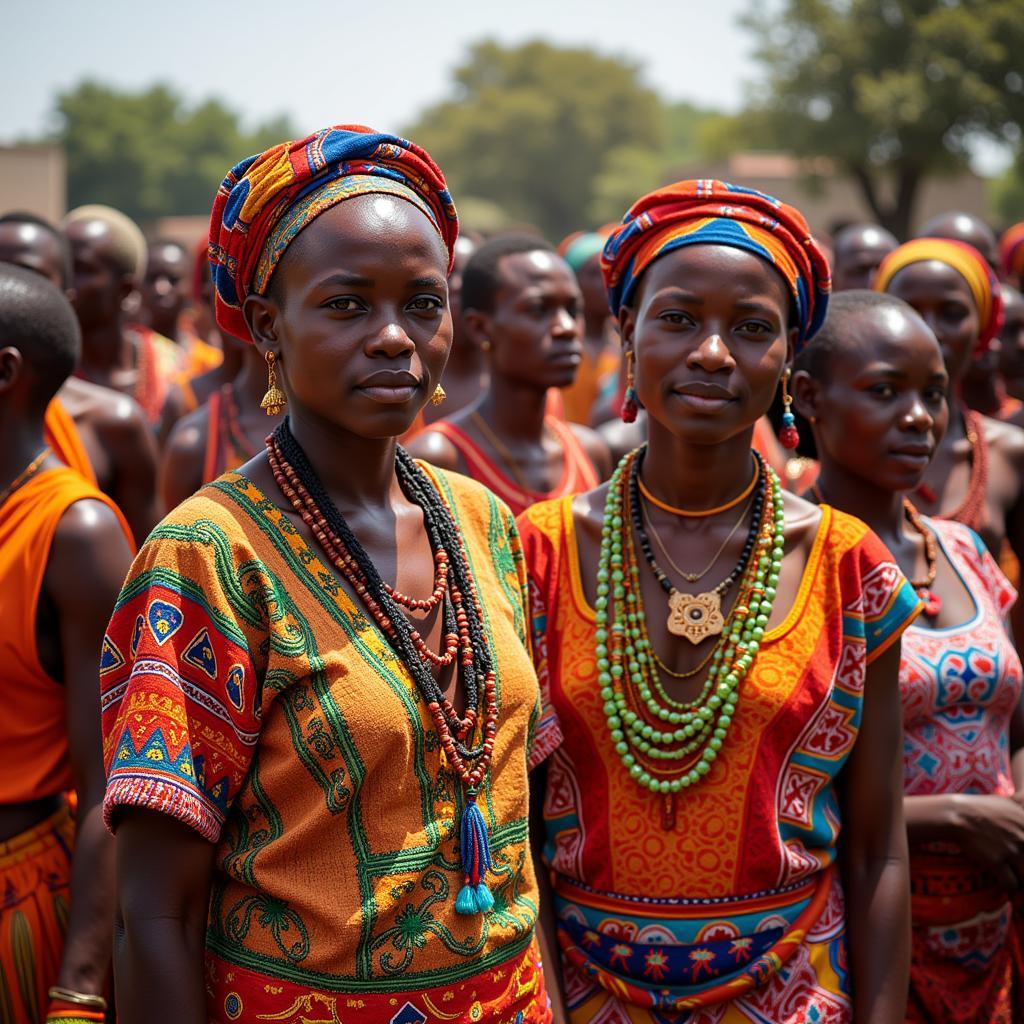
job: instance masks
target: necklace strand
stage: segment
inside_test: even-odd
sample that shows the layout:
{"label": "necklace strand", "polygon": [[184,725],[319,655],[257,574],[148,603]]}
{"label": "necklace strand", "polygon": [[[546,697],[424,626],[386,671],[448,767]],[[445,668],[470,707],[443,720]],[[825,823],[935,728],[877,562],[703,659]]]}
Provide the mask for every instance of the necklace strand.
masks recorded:
{"label": "necklace strand", "polygon": [[[471,415],[471,420],[476,425],[503,462],[516,483],[525,494],[529,495],[542,493],[530,487],[521,474],[519,467],[510,450],[501,441],[479,413],[474,410]],[[559,443],[563,461],[565,457],[564,447]]]}
{"label": "necklace strand", "polygon": [[599,683],[611,743],[631,778],[642,788],[666,798],[662,827],[674,827],[674,795],[704,779],[721,751],[737,708],[741,683],[751,670],[769,621],[782,564],[785,520],[781,487],[777,475],[767,467],[762,467],[767,486],[754,545],[726,626],[716,645],[702,693],[694,702],[669,704],[657,693],[638,575],[631,523],[635,516],[629,483],[642,448],[626,456],[615,470],[608,491],[602,530],[595,609],[597,614],[595,649]]}
{"label": "necklace strand", "polygon": [[639,481],[640,492],[647,501],[664,511],[676,516],[688,518],[704,518],[713,516],[732,509],[741,503],[752,493],[758,482],[760,469],[760,463],[754,455],[755,469],[754,474],[749,484],[734,498],[722,505],[708,510],[689,510],[675,507],[656,497],[648,488],[641,477]]}
{"label": "necklace strand", "polygon": [[[463,545],[452,515],[428,477],[401,446],[396,448],[395,469],[399,484],[409,500],[420,508],[435,561],[435,594],[442,552],[451,572],[445,574],[448,599],[442,601],[446,623],[455,622],[446,638],[447,654],[431,658],[422,639],[402,611],[394,589],[386,585],[369,557],[326,491],[292,433],[286,418],[267,439],[268,458],[277,486],[310,529],[321,548],[363,604],[410,675],[432,720],[447,762],[464,786],[465,799],[460,828],[459,848],[464,882],[454,904],[458,914],[480,914],[492,909],[495,900],[484,880],[492,865],[487,824],[477,800],[477,791],[490,767],[498,725],[496,674],[491,660],[490,645],[483,631],[483,613]],[[442,691],[429,665],[449,656],[466,695],[466,714],[460,717]]]}
{"label": "necklace strand", "polygon": [[692,573],[682,570],[672,558],[656,529],[649,510],[644,510],[644,517],[651,536],[674,571],[690,583],[698,582],[711,570],[718,561],[725,549],[738,531],[754,500],[752,495],[723,543],[716,552],[709,564],[699,573]]}
{"label": "necklace strand", "polygon": [[48,445],[43,448],[0,494],[0,506],[4,505],[8,499],[36,473],[52,450]]}

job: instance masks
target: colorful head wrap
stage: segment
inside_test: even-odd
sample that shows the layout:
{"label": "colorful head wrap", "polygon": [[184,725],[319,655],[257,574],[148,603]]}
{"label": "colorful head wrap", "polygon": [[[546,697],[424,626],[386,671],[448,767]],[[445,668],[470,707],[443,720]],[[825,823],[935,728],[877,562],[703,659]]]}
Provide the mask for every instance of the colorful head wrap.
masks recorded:
{"label": "colorful head wrap", "polygon": [[813,336],[824,321],[831,284],[829,266],[825,254],[812,237],[806,221],[797,210],[766,194],[712,179],[681,181],[652,192],[636,201],[605,245],[601,261],[613,314],[631,301],[642,273],[657,257],[687,245],[704,244],[726,245],[748,251],[766,260],[782,275],[794,300],[800,345]]}
{"label": "colorful head wrap", "polygon": [[441,171],[424,150],[405,139],[357,125],[343,125],[324,129],[302,140],[282,143],[261,154],[247,158],[231,169],[218,190],[211,216],[208,254],[215,288],[216,321],[222,328],[237,338],[252,340],[240,308],[248,294],[264,294],[281,256],[300,231],[325,210],[353,196],[380,193],[397,196],[421,209],[435,227],[448,250],[450,273],[458,230],[457,214]]}
{"label": "colorful head wrap", "polygon": [[938,261],[952,268],[966,281],[978,311],[981,328],[975,351],[976,356],[984,353],[1001,330],[1003,319],[1003,304],[996,277],[980,252],[966,243],[956,240],[926,237],[912,240],[900,246],[886,257],[880,265],[873,286],[876,291],[885,292],[896,274],[908,266],[919,262]]}
{"label": "colorful head wrap", "polygon": [[605,244],[606,237],[595,232],[587,232],[579,235],[570,243],[563,254],[563,257],[576,274],[593,256],[601,253]]}
{"label": "colorful head wrap", "polygon": [[999,246],[1000,254],[1000,266],[1005,277],[1012,277],[1024,285],[1024,222],[1019,222],[1008,229],[1001,237]]}

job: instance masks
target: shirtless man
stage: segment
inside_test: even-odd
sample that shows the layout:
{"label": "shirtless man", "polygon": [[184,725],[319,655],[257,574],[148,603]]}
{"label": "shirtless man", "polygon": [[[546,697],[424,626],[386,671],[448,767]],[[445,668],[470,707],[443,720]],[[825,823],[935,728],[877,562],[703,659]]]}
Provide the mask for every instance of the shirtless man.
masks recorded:
{"label": "shirtless man", "polygon": [[408,447],[414,455],[443,468],[465,473],[485,483],[509,504],[515,514],[542,498],[589,489],[612,472],[608,448],[592,429],[559,421],[547,412],[548,390],[571,385],[582,356],[582,298],[573,270],[546,242],[532,236],[504,236],[485,242],[470,260],[463,276],[462,300],[468,335],[487,356],[490,386],[476,403],[420,433]]}
{"label": "shirtless man", "polygon": [[[105,781],[101,746],[99,680],[105,660],[115,656],[104,644],[105,627],[133,555],[127,525],[108,498],[53,456],[44,441],[44,415],[51,400],[75,364],[81,339],[73,311],[61,292],[39,274],[13,265],[0,263],[0,620],[0,694],[5,710],[0,719],[0,842],[8,847],[0,867],[0,964],[18,963],[18,985],[10,975],[0,978],[7,1019],[32,1022],[54,1014],[96,1023],[104,1020],[104,992],[108,981],[114,911],[114,844],[101,818]],[[77,793],[77,812],[73,817],[64,794]]]}
{"label": "shirtless man", "polygon": [[[136,401],[115,391],[72,376],[59,389],[56,399],[71,416],[85,451],[98,487],[118,505],[131,527],[136,541],[140,544],[158,519],[156,496],[157,462],[156,442]],[[61,290],[67,292],[71,281],[71,257],[67,241],[59,229],[46,221],[29,214],[13,213],[0,217],[0,261],[16,264],[39,273]]]}
{"label": "shirtless man", "polygon": [[175,343],[148,327],[128,322],[124,312],[125,301],[137,291],[146,271],[147,247],[139,228],[125,215],[109,207],[90,205],[71,211],[63,221],[73,256],[73,301],[82,331],[82,361],[77,374],[92,382],[128,394],[138,402],[160,443],[165,440],[174,422],[187,410],[178,403],[168,400],[174,384],[186,372],[182,353]]}

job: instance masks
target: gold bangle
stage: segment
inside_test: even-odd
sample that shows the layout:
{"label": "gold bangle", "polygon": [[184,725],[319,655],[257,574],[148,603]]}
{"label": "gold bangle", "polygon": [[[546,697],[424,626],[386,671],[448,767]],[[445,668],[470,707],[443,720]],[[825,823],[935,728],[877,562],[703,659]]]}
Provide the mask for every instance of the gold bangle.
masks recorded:
{"label": "gold bangle", "polygon": [[103,1011],[107,1010],[107,1002],[105,998],[99,995],[83,993],[57,986],[53,986],[48,989],[48,998],[59,1000],[76,1005],[91,1007]]}

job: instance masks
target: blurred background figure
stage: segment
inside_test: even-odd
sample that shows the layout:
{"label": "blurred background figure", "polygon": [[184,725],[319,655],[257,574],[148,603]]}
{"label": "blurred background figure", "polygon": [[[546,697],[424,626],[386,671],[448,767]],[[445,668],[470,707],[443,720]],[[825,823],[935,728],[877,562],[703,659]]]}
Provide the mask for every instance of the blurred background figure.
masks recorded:
{"label": "blurred background figure", "polygon": [[853,224],[843,228],[836,233],[833,240],[833,288],[835,292],[853,289],[867,289],[871,287],[878,267],[886,256],[900,244],[892,233],[876,224]]}
{"label": "blurred background figure", "polygon": [[[573,383],[562,390],[565,418],[570,422],[588,425],[611,418],[604,414],[616,394],[621,358],[617,328],[610,314],[607,295],[600,269],[600,259],[606,236],[592,232],[578,234],[565,248],[564,258],[575,274],[582,297],[582,318],[583,322],[582,357]],[[602,410],[594,409],[600,401],[604,405]]]}
{"label": "blurred background figure", "polygon": [[149,244],[146,268],[140,287],[142,317],[147,325],[157,333],[177,343],[181,347],[185,374],[189,378],[202,374],[218,365],[222,358],[220,351],[197,334],[189,314],[193,271],[192,261],[186,248],[175,240],[157,239]]}
{"label": "blurred background figure", "polygon": [[470,259],[463,275],[461,300],[465,325],[470,338],[486,356],[489,384],[479,401],[448,418],[434,423],[408,445],[413,454],[443,468],[465,473],[489,487],[517,514],[538,500],[586,490],[611,473],[610,457],[605,443],[588,427],[564,422],[549,412],[549,391],[571,385],[582,359],[583,300],[574,272],[549,244],[534,236],[508,235],[484,243]]}
{"label": "blurred background figure", "polygon": [[918,238],[931,237],[950,239],[963,242],[980,252],[985,261],[994,273],[999,267],[999,248],[996,235],[992,228],[980,217],[964,212],[946,212],[938,215],[924,222],[913,235]]}
{"label": "blurred background figure", "polygon": [[89,205],[72,210],[63,221],[73,256],[73,302],[83,335],[82,358],[77,373],[85,379],[131,396],[137,401],[157,437],[163,440],[184,410],[167,402],[171,387],[185,369],[181,352],[172,340],[126,317],[126,304],[135,297],[146,270],[147,246],[141,231],[131,219],[109,206]]}
{"label": "blurred background figure", "polygon": [[[56,456],[113,499],[130,524],[136,543],[141,543],[157,520],[155,493],[157,452],[154,437],[140,407],[131,397],[73,376],[68,376],[47,408],[45,420],[47,439]],[[61,229],[41,218],[22,213],[13,213],[0,217],[0,260],[36,271],[66,294],[70,291],[72,274],[70,247]]]}

